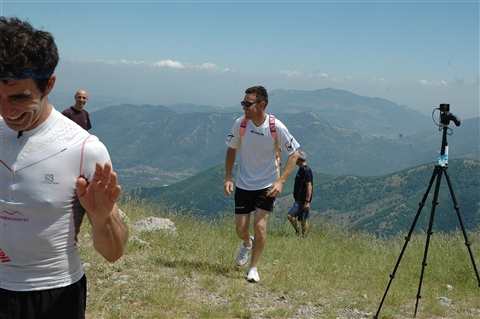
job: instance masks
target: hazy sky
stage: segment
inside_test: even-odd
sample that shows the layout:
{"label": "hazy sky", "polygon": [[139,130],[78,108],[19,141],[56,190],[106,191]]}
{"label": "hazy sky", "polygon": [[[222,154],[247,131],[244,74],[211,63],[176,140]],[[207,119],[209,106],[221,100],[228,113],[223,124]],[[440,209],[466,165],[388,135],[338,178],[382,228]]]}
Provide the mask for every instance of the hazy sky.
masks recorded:
{"label": "hazy sky", "polygon": [[79,88],[86,88],[92,96],[107,96],[114,100],[137,104],[168,105],[174,103],[210,104],[216,106],[238,106],[246,87],[263,84],[268,90],[278,89],[315,90],[325,88],[344,89],[363,96],[384,98],[428,114],[441,103],[449,103],[454,114],[462,118],[479,117],[479,1],[180,1],[0,1],[0,15],[27,19],[33,26],[53,33],[61,54],[61,60],[56,73],[58,78],[55,92],[72,94]]}

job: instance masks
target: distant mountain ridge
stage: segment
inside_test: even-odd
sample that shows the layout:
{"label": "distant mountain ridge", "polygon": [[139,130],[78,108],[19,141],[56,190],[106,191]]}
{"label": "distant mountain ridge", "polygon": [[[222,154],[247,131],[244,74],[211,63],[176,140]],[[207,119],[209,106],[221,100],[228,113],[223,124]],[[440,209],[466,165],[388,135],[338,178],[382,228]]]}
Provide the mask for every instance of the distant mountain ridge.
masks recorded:
{"label": "distant mountain ridge", "polygon": [[[277,89],[269,92],[269,103],[265,111],[275,113],[291,113],[314,112],[327,122],[344,127],[372,134],[391,136],[406,135],[413,134],[420,131],[430,123],[430,118],[417,111],[410,109],[404,105],[400,105],[382,98],[374,98],[357,95],[347,91],[329,88],[310,91]],[[241,106],[221,109],[217,107],[189,104],[175,104],[168,107],[180,114],[193,113],[215,113],[219,112],[236,113],[241,112]],[[432,110],[436,107],[432,106]]]}
{"label": "distant mountain ridge", "polygon": [[[417,112],[382,99],[360,97],[345,91],[326,89],[311,92],[275,90],[271,92],[267,112],[271,112],[286,125],[308,154],[311,167],[314,171],[334,175],[348,174],[367,175],[381,175],[435,160],[441,144],[441,134],[433,121],[427,121],[427,125],[413,124],[412,119],[425,120],[417,116]],[[159,186],[173,183],[224,162],[226,148],[225,139],[236,118],[244,115],[240,105],[234,109],[222,109],[181,104],[174,107],[125,104],[102,109],[91,114],[93,125],[92,133],[100,137],[108,148],[121,183],[127,189],[144,186]],[[450,147],[450,158],[464,157],[479,160],[479,119],[462,120],[461,127],[451,126]],[[328,112],[335,114],[334,109],[341,110],[338,114],[348,111],[348,119],[341,123],[327,121],[324,117]],[[389,126],[404,129],[404,133],[378,134],[382,130],[391,133],[393,129],[384,129]],[[362,130],[355,130],[341,125],[346,125],[355,118],[358,127],[364,126]],[[372,110],[378,110],[379,116],[371,116]],[[299,111],[302,107],[307,110],[309,105],[314,111]],[[405,128],[414,125],[414,133]],[[190,108],[197,112],[189,113]],[[284,114],[280,110],[289,111]]]}
{"label": "distant mountain ridge", "polygon": [[393,102],[380,98],[374,98],[357,95],[347,91],[329,88],[312,91],[288,90],[274,90],[268,95],[276,112],[313,112],[319,115],[326,121],[343,127],[373,134],[390,136],[407,135],[415,133],[427,127],[430,122],[428,117],[403,105],[401,106]]}

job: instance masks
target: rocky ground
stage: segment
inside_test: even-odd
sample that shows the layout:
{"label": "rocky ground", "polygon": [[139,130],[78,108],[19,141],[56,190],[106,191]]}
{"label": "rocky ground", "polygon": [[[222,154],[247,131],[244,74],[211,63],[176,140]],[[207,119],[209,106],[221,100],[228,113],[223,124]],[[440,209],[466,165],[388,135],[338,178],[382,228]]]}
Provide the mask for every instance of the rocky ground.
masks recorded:
{"label": "rocky ground", "polygon": [[[223,285],[228,285],[228,281],[233,279],[224,277],[217,277],[214,285],[219,287],[218,292],[213,289],[206,290],[204,286],[205,279],[199,274],[179,275],[175,269],[165,267],[159,271],[166,273],[171,273],[176,284],[182,287],[181,292],[183,299],[211,307],[232,306],[234,300],[243,299],[250,312],[248,316],[234,318],[249,319],[283,318],[288,319],[309,319],[318,318],[341,319],[361,319],[372,318],[376,315],[378,304],[374,303],[376,308],[369,311],[360,310],[354,307],[346,308],[335,308],[330,300],[326,298],[312,302],[303,303],[298,301],[296,297],[304,297],[309,293],[305,291],[295,291],[289,295],[273,293],[261,283],[245,283],[247,289],[232,296],[220,292]],[[480,318],[480,307],[461,313],[452,309],[447,316],[437,316],[422,312],[423,308],[420,301],[417,318],[430,319],[467,319]],[[388,313],[384,307],[378,318],[392,319],[414,318],[413,307],[415,300],[413,299],[409,309],[398,309],[396,313],[392,315],[392,308]],[[131,280],[137,280],[133,277],[119,274],[111,279],[118,284],[126,284]],[[346,291],[339,291],[337,295],[329,298],[340,300],[350,294]],[[437,302],[443,307],[451,308],[451,302],[440,297]],[[184,313],[177,318],[202,318],[198,314]],[[271,315],[280,312],[292,314],[276,317]],[[369,299],[366,294],[362,298]],[[94,317],[86,317],[93,319]]]}

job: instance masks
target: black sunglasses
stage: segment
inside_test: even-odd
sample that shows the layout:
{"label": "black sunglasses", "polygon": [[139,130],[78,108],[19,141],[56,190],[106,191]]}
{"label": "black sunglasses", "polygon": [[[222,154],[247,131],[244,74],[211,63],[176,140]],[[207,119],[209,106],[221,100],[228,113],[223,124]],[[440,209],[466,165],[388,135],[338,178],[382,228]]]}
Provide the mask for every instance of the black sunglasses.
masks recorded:
{"label": "black sunglasses", "polygon": [[262,101],[251,102],[245,101],[241,101],[240,103],[243,107],[247,107],[248,108],[255,104],[259,103]]}

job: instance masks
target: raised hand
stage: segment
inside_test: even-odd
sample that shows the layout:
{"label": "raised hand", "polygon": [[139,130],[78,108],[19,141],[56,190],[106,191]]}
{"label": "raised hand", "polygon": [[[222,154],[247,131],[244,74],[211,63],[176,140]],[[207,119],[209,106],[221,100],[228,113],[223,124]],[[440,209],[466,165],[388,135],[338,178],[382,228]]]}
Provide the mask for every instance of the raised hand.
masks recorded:
{"label": "raised hand", "polygon": [[88,185],[86,180],[82,177],[78,178],[76,184],[77,194],[80,202],[83,207],[97,218],[103,220],[109,216],[117,200],[121,193],[121,188],[118,184],[118,178],[115,172],[113,172],[111,163],[107,162],[103,167],[101,163],[97,162],[96,164],[95,171],[93,178]]}

